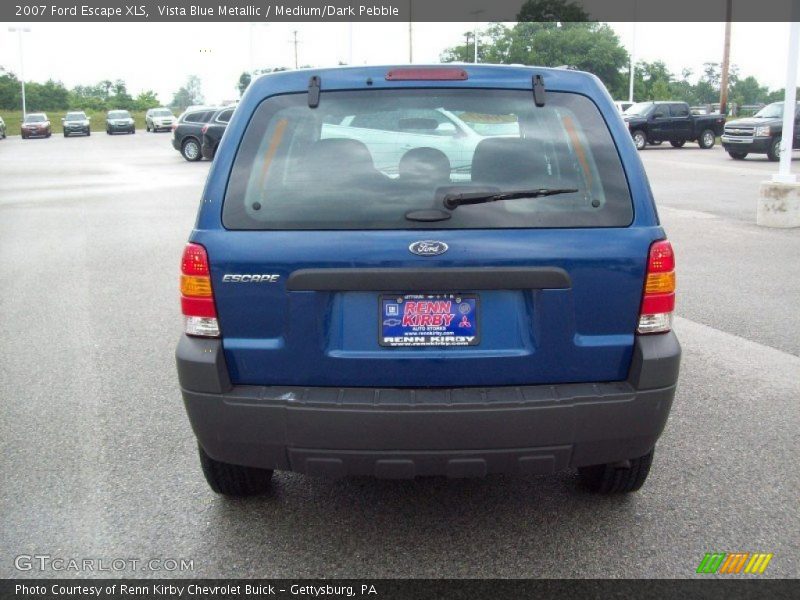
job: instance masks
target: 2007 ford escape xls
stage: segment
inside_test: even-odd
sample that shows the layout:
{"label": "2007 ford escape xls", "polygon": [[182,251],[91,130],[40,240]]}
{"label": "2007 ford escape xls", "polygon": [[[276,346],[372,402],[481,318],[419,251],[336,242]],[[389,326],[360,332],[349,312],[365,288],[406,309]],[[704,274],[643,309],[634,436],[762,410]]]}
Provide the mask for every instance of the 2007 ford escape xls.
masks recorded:
{"label": "2007 ford escape xls", "polygon": [[577,466],[587,487],[598,492],[631,492],[641,487],[650,469],[654,447],[668,417],[678,378],[680,347],[671,328],[675,297],[674,256],[659,222],[648,181],[629,134],[606,90],[595,76],[570,70],[489,66],[343,68],[287,72],[263,76],[248,88],[228,127],[210,171],[196,223],[182,259],[181,299],[186,328],[177,348],[177,367],[186,410],[199,443],[201,465],[212,490],[230,496],[266,491],[274,469],[329,476],[366,475],[395,478],[436,475],[471,477],[494,473],[543,474]]}

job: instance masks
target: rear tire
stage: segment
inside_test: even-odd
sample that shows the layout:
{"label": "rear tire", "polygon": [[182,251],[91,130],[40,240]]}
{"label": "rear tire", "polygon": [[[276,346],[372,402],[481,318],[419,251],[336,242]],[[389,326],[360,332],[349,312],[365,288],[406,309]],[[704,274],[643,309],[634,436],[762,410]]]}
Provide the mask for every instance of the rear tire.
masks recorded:
{"label": "rear tire", "polygon": [[771,161],[776,162],[780,160],[780,150],[781,138],[777,137],[771,143],[767,152],[768,159]]}
{"label": "rear tire", "polygon": [[682,148],[685,144],[685,140],[681,140],[679,141],[671,141],[670,144],[675,148]]}
{"label": "rear tire", "polygon": [[709,149],[713,147],[716,141],[716,136],[714,132],[709,129],[705,129],[701,134],[698,139],[698,144],[701,149]]}
{"label": "rear tire", "polygon": [[747,152],[741,152],[729,151],[728,153],[730,157],[734,159],[735,160],[744,160],[748,154]]}
{"label": "rear tire", "polygon": [[647,143],[647,138],[644,132],[640,130],[635,130],[632,134],[633,141],[637,150],[641,150],[645,148]]}
{"label": "rear tire", "polygon": [[579,474],[585,487],[594,493],[607,494],[627,493],[639,490],[646,480],[650,470],[654,453],[654,448],[647,455],[624,462],[629,464],[613,463],[578,468]]}
{"label": "rear tire", "polygon": [[201,467],[208,484],[213,491],[219,494],[236,497],[250,496],[264,493],[269,490],[273,471],[271,470],[229,464],[217,461],[208,456],[202,448],[198,445]]}
{"label": "rear tire", "polygon": [[181,149],[181,153],[186,160],[192,162],[198,161],[202,159],[201,147],[199,142],[193,138],[189,138],[183,142]]}

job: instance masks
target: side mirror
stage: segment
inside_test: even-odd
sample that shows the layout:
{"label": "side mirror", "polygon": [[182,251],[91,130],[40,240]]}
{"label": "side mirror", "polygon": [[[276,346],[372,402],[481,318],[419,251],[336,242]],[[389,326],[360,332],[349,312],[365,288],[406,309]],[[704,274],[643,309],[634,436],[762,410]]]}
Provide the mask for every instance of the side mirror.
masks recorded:
{"label": "side mirror", "polygon": [[456,135],[457,129],[454,124],[449,122],[444,122],[446,123],[441,123],[436,127],[436,131],[438,134],[451,136]]}

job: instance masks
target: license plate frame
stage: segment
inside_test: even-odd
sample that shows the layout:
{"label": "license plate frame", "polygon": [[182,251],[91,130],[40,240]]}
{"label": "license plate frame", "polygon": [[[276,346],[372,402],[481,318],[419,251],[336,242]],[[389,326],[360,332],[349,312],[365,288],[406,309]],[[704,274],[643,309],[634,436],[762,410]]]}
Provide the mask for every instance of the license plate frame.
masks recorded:
{"label": "license plate frame", "polygon": [[480,344],[480,299],[477,293],[438,292],[436,293],[414,293],[380,294],[378,305],[378,342],[381,347],[402,348],[430,347],[434,348],[473,347]]}

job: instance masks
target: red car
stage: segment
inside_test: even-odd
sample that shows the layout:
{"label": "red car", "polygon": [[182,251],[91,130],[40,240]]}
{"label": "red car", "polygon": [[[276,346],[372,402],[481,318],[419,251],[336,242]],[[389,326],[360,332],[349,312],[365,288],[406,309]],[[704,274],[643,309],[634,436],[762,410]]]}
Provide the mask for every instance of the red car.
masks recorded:
{"label": "red car", "polygon": [[25,117],[21,126],[21,136],[23,140],[31,137],[51,137],[51,123],[45,113],[28,113]]}

